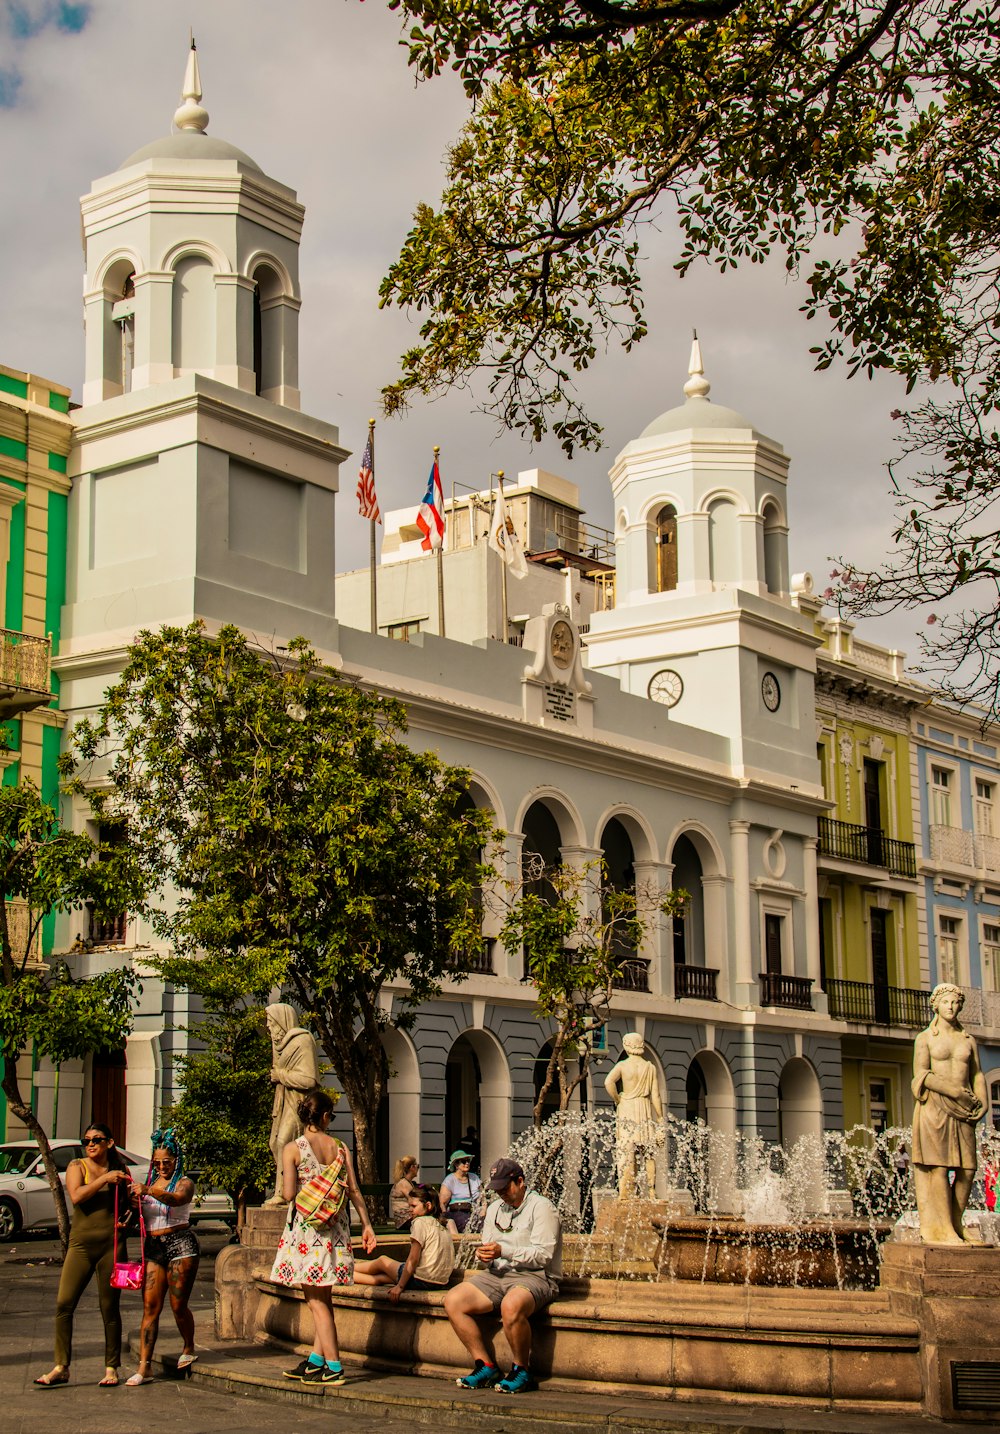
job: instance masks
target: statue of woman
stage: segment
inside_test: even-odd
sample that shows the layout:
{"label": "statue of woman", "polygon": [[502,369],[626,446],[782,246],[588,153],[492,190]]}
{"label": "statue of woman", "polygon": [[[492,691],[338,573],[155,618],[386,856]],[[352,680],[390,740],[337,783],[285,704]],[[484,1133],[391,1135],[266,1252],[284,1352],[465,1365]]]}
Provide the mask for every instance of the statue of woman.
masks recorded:
{"label": "statue of woman", "polygon": [[655,1196],[655,1150],[664,1140],[663,1113],[656,1070],[652,1062],[644,1058],[645,1043],[642,1036],[633,1032],[623,1038],[625,1057],[612,1068],[605,1080],[605,1088],[616,1105],[617,1159],[620,1197],[635,1194],[639,1161],[645,1164],[647,1197]]}
{"label": "statue of woman", "polygon": [[298,1106],[304,1095],[316,1089],[320,1083],[315,1041],[309,1032],[300,1027],[293,1007],[283,1002],[266,1007],[266,1025],[272,1040],[272,1066],[270,1077],[275,1089],[269,1145],[276,1164],[275,1192],[265,1204],[280,1205],[285,1203],[282,1193],[282,1159],[285,1145],[297,1138],[302,1130],[298,1114]]}
{"label": "statue of woman", "polygon": [[914,1047],[912,1090],[916,1101],[913,1120],[912,1157],[921,1238],[926,1243],[961,1244],[965,1240],[961,1220],[969,1199],[977,1164],[975,1127],[986,1111],[987,1093],[975,1040],[963,1029],[957,1018],[965,999],[959,987],[942,982],[931,992],[930,1005],[935,1014],[928,1027],[917,1036]]}

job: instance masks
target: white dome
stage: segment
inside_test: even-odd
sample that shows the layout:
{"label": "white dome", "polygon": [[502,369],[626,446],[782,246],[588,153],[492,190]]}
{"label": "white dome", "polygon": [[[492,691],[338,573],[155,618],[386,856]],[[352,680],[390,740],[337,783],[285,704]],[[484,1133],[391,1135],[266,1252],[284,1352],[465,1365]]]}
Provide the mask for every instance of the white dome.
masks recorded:
{"label": "white dome", "polygon": [[169,135],[149,143],[126,158],[119,167],[123,169],[150,159],[171,159],[233,162],[258,173],[262,172],[259,165],[243,151],[223,140],[194,130],[184,130]]}
{"label": "white dome", "polygon": [[708,398],[695,397],[687,399],[685,403],[660,415],[648,425],[640,436],[644,438],[688,429],[707,428],[733,428],[752,429],[752,424],[735,410],[713,403]]}

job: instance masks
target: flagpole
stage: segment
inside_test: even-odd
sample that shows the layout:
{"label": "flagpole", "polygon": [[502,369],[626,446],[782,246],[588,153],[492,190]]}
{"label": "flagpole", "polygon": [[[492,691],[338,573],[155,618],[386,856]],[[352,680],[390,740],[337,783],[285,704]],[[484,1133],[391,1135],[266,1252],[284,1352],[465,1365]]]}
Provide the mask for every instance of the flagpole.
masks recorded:
{"label": "flagpole", "polygon": [[[502,617],[501,640],[505,645],[507,644],[509,627],[508,610],[507,560],[501,560],[501,583]],[[503,488],[504,470],[498,470],[497,477],[499,491],[502,495]]]}
{"label": "flagpole", "polygon": [[[444,534],[437,548],[437,575],[439,635],[445,638],[445,618],[443,572],[443,558]],[[435,466],[437,464],[440,451],[440,447],[435,445],[433,450]]]}
{"label": "flagpole", "polygon": [[[374,517],[369,520],[370,524],[370,629],[373,634],[377,634],[378,629],[377,618],[376,545],[376,521]],[[372,471],[374,475],[374,441],[375,419],[370,419],[369,424],[369,442],[371,447],[372,461]]]}

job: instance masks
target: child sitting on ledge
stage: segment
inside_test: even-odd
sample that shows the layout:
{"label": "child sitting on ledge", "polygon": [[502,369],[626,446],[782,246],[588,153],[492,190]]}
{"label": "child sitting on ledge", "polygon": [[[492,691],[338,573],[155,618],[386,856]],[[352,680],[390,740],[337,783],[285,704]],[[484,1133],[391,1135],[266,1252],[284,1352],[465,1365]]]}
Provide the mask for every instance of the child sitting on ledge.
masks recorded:
{"label": "child sitting on ledge", "polygon": [[443,1290],[448,1284],[455,1267],[455,1253],[452,1238],[442,1224],[439,1196],[433,1188],[426,1185],[416,1185],[410,1195],[410,1250],[404,1263],[387,1256],[380,1256],[372,1260],[355,1262],[353,1283],[369,1285],[389,1285],[389,1299],[395,1303],[404,1289],[419,1290]]}

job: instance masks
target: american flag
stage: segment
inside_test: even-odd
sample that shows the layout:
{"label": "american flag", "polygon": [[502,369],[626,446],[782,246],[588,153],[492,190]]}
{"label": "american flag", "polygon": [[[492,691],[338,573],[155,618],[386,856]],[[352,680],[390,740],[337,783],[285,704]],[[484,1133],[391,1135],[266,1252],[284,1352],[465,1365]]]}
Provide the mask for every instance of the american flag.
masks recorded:
{"label": "american flag", "polygon": [[382,522],[374,484],[374,474],[373,427],[370,427],[367,441],[362,458],[357,487],[357,493],[360,515],[373,521]]}
{"label": "american flag", "polygon": [[438,462],[435,456],[428,482],[427,489],[418,512],[416,523],[423,535],[421,546],[423,550],[433,550],[442,547],[445,530],[444,501]]}

